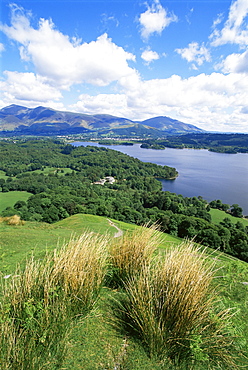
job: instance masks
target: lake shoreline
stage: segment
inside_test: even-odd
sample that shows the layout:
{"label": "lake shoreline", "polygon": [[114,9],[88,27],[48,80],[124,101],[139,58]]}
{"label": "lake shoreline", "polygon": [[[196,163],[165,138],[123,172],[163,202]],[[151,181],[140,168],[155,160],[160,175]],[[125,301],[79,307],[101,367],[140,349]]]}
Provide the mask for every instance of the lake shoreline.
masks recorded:
{"label": "lake shoreline", "polygon": [[145,162],[154,163],[163,166],[165,165],[176,168],[178,175],[175,179],[161,179],[163,191],[168,191],[188,197],[200,196],[209,202],[213,200],[220,199],[222,202],[230,205],[238,203],[243,210],[243,214],[248,215],[248,191],[247,193],[248,181],[248,153],[238,153],[234,156],[224,153],[211,152],[206,149],[196,149],[186,148],[182,149],[168,148],[161,150],[149,149],[143,150],[138,143],[132,146],[116,145],[101,145],[95,142],[75,142],[71,145],[80,146],[78,145],[105,147],[109,149],[116,150]]}

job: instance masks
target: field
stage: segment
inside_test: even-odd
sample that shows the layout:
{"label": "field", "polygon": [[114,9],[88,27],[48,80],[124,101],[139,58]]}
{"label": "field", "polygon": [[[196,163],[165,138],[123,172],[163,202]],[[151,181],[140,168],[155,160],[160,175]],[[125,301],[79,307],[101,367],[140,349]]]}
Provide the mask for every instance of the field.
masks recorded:
{"label": "field", "polygon": [[7,207],[13,207],[14,205],[18,200],[23,201],[27,201],[27,199],[33,194],[23,191],[12,191],[10,192],[0,192],[0,212],[1,212]]}
{"label": "field", "polygon": [[1,178],[5,180],[8,178],[8,176],[6,176],[5,172],[1,170],[0,171],[0,180]]}
{"label": "field", "polygon": [[61,176],[67,173],[71,173],[73,171],[69,168],[58,168],[45,166],[43,170],[35,170],[31,172],[36,173],[43,173],[45,175],[57,173],[60,177]]}
{"label": "field", "polygon": [[[109,325],[106,302],[111,291],[109,287],[103,287],[98,303],[90,314],[75,324],[68,341],[68,349],[65,361],[60,369],[75,370],[83,369],[88,370],[100,369],[111,370],[115,369],[124,370],[157,370],[162,369],[161,362],[150,357],[139,341],[127,335],[121,333]],[[117,230],[114,226],[118,227],[123,233],[132,232],[137,226],[98,216],[78,214],[51,225],[43,223],[27,222],[23,225],[17,226],[11,226],[4,223],[0,223],[1,238],[0,243],[0,273],[3,278],[13,273],[17,264],[24,264],[25,260],[32,254],[39,260],[43,258],[46,252],[63,245],[73,236],[78,236],[87,231],[103,235],[107,233],[111,238],[116,234]],[[210,260],[215,260],[218,269],[214,282],[219,286],[221,305],[226,308],[233,308],[237,312],[233,318],[233,325],[241,338],[248,354],[247,342],[248,338],[248,284],[248,264],[212,250],[208,250]],[[161,237],[160,251],[165,252],[179,244],[182,240],[163,233]],[[163,369],[175,369],[168,364]],[[45,367],[50,370],[54,368]]]}
{"label": "field", "polygon": [[240,218],[234,217],[223,211],[216,209],[211,208],[210,213],[212,218],[212,222],[217,224],[221,222],[224,218],[228,218],[230,219],[232,223],[236,224],[238,220],[240,222],[245,226],[248,226],[248,219],[244,218]]}

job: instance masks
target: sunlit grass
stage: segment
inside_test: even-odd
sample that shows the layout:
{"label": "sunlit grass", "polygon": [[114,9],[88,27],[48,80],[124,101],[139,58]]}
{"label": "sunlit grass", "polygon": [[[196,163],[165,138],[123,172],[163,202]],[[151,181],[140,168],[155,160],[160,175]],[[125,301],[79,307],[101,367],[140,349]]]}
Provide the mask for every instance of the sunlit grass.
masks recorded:
{"label": "sunlit grass", "polygon": [[13,207],[16,202],[19,201],[27,201],[27,200],[32,194],[25,191],[12,191],[8,192],[0,192],[0,212],[1,212],[7,207]]}
{"label": "sunlit grass", "polygon": [[137,228],[131,233],[126,233],[120,238],[113,241],[110,247],[110,285],[114,287],[118,286],[122,286],[127,279],[135,275],[139,274],[144,264],[148,263],[161,242],[162,236],[155,225],[149,228],[145,226]]}
{"label": "sunlit grass", "polygon": [[[107,219],[90,215],[76,215],[53,225],[27,222],[23,225],[10,226],[5,223],[0,224],[3,237],[0,242],[4,247],[7,232],[13,242],[5,246],[5,251],[11,253],[26,246],[25,254],[37,243],[33,258],[29,257],[25,267],[9,273],[2,271],[3,283],[3,298],[0,307],[0,370],[25,370],[58,369],[79,370],[83,369],[130,370],[177,370],[234,369],[238,367],[239,343],[233,329],[240,330],[240,338],[243,342],[242,352],[244,352],[246,335],[241,329],[247,327],[247,286],[241,283],[247,281],[247,264],[214,251],[197,249],[190,242],[178,247],[179,239],[172,239],[153,228],[140,227],[114,221],[125,232],[121,238],[110,237],[111,228]],[[232,307],[240,308],[242,314],[232,315],[235,311]],[[106,282],[115,289],[103,287]],[[117,232],[113,227],[112,236]],[[244,359],[243,368],[248,364]],[[13,258],[7,255],[6,261]],[[70,237],[73,230],[75,237]]]}
{"label": "sunlit grass", "polygon": [[126,331],[140,339],[151,357],[167,360],[171,364],[197,369],[237,369],[234,352],[235,346],[235,339],[230,330],[230,322],[232,315],[232,311],[218,308],[218,295],[212,283],[215,272],[214,260],[209,264],[209,259],[205,253],[196,249],[191,242],[185,242],[179,247],[173,248],[163,257],[157,257],[149,262],[142,263],[139,274],[129,275],[124,284],[125,291],[117,293],[115,298],[111,300],[112,304],[114,325],[122,330]]}
{"label": "sunlit grass", "polygon": [[233,224],[237,224],[235,223],[240,222],[245,226],[248,226],[248,219],[246,218],[242,218],[234,217],[231,215],[223,211],[216,209],[211,208],[209,213],[210,213],[212,220],[213,223],[219,224],[225,218],[229,218]]}
{"label": "sunlit grass", "polygon": [[13,276],[7,276],[2,289],[2,299],[0,305],[0,361],[2,370],[36,370],[60,366],[64,358],[66,350],[68,335],[71,329],[73,320],[84,317],[93,308],[103,283],[106,271],[108,237],[85,232],[79,239],[72,240],[58,251],[48,255],[41,261],[36,261],[32,258],[28,260],[24,270],[18,269]]}

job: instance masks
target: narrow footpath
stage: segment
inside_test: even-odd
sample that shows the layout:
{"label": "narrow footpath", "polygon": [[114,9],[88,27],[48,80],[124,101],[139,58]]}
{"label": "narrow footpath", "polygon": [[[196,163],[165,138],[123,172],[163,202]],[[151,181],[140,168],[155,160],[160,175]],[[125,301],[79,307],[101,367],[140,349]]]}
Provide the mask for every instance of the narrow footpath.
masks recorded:
{"label": "narrow footpath", "polygon": [[111,226],[117,229],[117,233],[114,234],[114,236],[115,238],[120,237],[123,235],[123,231],[111,221],[112,220],[107,219],[110,225]]}

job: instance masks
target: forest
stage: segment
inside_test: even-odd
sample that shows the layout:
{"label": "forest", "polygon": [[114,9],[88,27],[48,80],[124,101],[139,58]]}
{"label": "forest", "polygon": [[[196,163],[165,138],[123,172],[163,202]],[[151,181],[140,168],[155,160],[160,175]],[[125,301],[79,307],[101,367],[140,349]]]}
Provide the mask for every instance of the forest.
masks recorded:
{"label": "forest", "polygon": [[149,139],[142,141],[141,148],[163,149],[166,147],[182,149],[184,148],[207,149],[214,152],[235,154],[236,153],[248,153],[248,134],[233,134],[211,133],[188,133],[190,134],[175,136],[169,136],[165,139]]}
{"label": "forest", "polygon": [[[81,146],[77,147],[57,139],[39,139],[0,140],[0,169],[4,174],[0,179],[0,192],[21,191],[26,191],[31,194],[27,201],[18,200],[13,207],[8,207],[2,211],[1,217],[11,216],[15,214],[19,215],[23,220],[53,223],[72,215],[81,213],[104,216],[118,220],[139,225],[147,223],[158,223],[162,231],[178,237],[194,239],[202,244],[229,254],[247,262],[248,258],[248,229],[237,218],[237,222],[233,223],[228,216],[242,217],[242,209],[238,204],[230,205],[224,204],[219,200],[214,200],[209,203],[201,197],[186,197],[172,193],[162,191],[162,185],[158,179],[171,179],[176,178],[178,174],[175,168],[148,163],[144,163],[139,160],[114,150],[90,146],[85,147]],[[227,217],[219,224],[213,224],[209,211],[212,207],[227,212]],[[116,180],[112,184],[107,182],[103,185],[93,184],[106,176],[112,176]]]}

